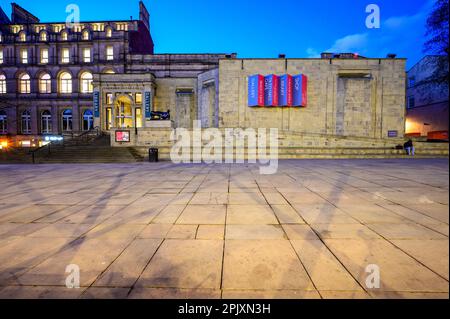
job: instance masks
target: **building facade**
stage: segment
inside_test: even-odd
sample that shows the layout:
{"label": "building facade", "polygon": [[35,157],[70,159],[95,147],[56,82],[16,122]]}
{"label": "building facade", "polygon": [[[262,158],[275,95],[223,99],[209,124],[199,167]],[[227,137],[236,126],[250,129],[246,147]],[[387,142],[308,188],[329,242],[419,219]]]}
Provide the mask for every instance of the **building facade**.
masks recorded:
{"label": "building facade", "polygon": [[[173,128],[192,129],[195,120],[204,128],[279,128],[284,144],[291,147],[314,146],[376,146],[397,143],[405,134],[405,60],[393,58],[371,59],[351,54],[324,54],[319,59],[289,59],[281,55],[276,59],[238,59],[236,54],[155,54],[150,29],[149,12],[140,1],[140,20],[119,21],[83,22],[69,29],[64,23],[42,23],[30,13],[14,4],[11,20],[0,11],[0,134],[8,134],[18,139],[41,138],[46,135],[78,134],[96,128],[111,134],[112,146],[170,147],[173,142],[170,136]],[[300,107],[252,107],[248,104],[249,90],[249,77],[256,74],[280,76],[301,74],[309,80],[303,89],[309,103]],[[153,112],[170,112],[170,120],[156,121]],[[126,132],[126,139],[117,140],[118,133]]]}
{"label": "building facade", "polygon": [[408,134],[419,136],[427,136],[429,133],[438,132],[446,133],[448,139],[449,121],[449,90],[448,83],[438,83],[430,81],[439,65],[437,61],[443,57],[437,56],[426,56],[410,69],[407,73],[407,109],[406,132]]}

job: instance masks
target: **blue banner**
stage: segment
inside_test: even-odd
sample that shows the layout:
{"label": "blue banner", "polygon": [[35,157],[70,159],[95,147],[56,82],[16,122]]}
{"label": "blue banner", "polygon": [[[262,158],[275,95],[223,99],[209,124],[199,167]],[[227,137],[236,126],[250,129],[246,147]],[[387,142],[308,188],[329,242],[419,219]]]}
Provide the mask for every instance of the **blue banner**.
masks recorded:
{"label": "blue banner", "polygon": [[151,92],[146,91],[144,94],[144,100],[145,114],[145,118],[148,120],[152,119],[151,118],[152,107],[151,106]]}
{"label": "blue banner", "polygon": [[93,94],[93,98],[94,116],[95,118],[99,118],[100,116],[100,92],[98,91],[94,91]]}
{"label": "blue banner", "polygon": [[300,73],[300,75],[293,76],[293,106],[298,106],[296,107],[303,106],[303,77]]}
{"label": "blue banner", "polygon": [[262,75],[253,75],[248,78],[248,105],[251,107],[259,106],[263,106],[264,104],[264,79]]}

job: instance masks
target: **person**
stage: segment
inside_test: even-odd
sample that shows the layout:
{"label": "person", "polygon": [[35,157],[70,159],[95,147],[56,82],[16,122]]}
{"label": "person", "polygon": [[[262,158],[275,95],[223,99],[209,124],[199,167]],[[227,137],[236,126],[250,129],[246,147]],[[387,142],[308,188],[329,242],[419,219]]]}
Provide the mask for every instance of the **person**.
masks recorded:
{"label": "person", "polygon": [[415,148],[411,139],[410,139],[404,144],[404,148],[406,151],[407,155],[412,156],[416,155],[415,154]]}

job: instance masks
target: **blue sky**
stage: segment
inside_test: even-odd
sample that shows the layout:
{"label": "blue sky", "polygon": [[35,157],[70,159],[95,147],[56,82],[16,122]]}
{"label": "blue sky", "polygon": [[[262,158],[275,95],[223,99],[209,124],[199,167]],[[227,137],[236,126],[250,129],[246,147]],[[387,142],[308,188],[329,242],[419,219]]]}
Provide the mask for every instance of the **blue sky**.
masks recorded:
{"label": "blue sky", "polygon": [[[238,53],[238,57],[276,57],[280,52],[290,57],[315,57],[325,51],[355,52],[370,57],[384,57],[389,53],[397,53],[399,57],[408,58],[408,68],[416,63],[424,54],[422,50],[426,20],[435,0],[313,0],[228,0],[224,1],[212,0],[144,0],[151,16],[151,30],[154,40],[156,53]],[[68,4],[74,3],[80,7],[81,20],[101,20],[138,18],[138,0],[57,0],[14,0],[19,4],[38,16],[42,21],[65,21],[66,16],[65,9]],[[371,3],[377,4],[381,11],[381,29],[367,29],[365,25],[367,14],[364,9]],[[0,0],[1,7],[10,15],[10,0]]]}

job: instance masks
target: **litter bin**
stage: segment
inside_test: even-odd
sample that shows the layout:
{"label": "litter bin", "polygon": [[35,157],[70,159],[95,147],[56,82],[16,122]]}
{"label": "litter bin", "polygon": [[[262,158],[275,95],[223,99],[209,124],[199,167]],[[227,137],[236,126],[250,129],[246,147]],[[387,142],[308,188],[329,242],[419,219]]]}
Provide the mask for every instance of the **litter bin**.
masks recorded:
{"label": "litter bin", "polygon": [[158,154],[158,149],[156,148],[150,148],[149,151],[149,162],[157,162],[159,161]]}

